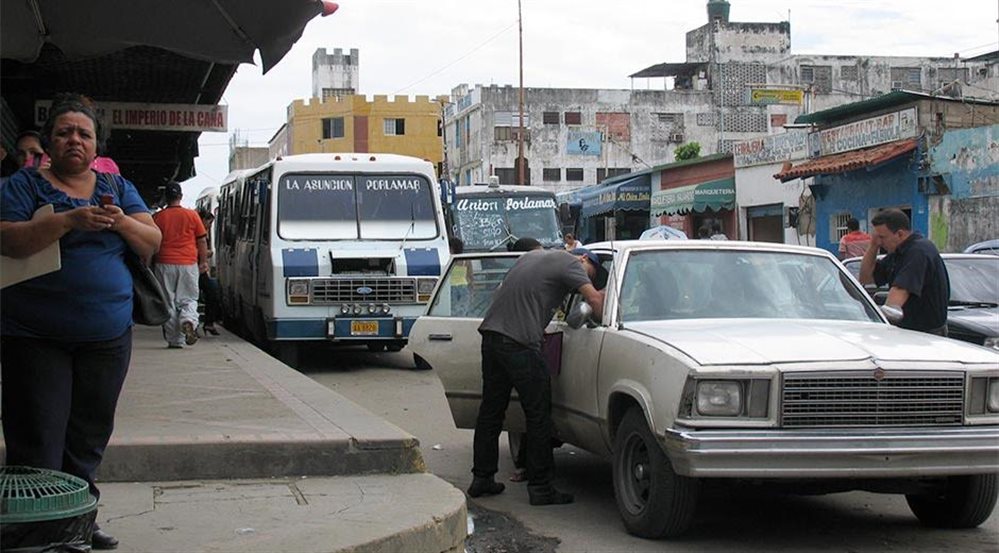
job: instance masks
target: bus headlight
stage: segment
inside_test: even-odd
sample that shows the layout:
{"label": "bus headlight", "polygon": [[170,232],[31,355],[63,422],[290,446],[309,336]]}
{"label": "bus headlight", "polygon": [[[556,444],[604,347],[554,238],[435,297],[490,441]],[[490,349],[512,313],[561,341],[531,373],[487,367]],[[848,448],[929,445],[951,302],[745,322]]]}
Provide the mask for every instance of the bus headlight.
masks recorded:
{"label": "bus headlight", "polygon": [[308,304],[310,301],[310,284],[309,280],[303,279],[289,279],[287,282],[287,300],[289,304]]}
{"label": "bus headlight", "polygon": [[343,304],[341,307],[341,314],[346,315],[350,313],[351,312],[351,308],[350,304]]}
{"label": "bus headlight", "polygon": [[438,280],[437,278],[419,278],[417,281],[417,293],[419,302],[429,302],[434,289]]}

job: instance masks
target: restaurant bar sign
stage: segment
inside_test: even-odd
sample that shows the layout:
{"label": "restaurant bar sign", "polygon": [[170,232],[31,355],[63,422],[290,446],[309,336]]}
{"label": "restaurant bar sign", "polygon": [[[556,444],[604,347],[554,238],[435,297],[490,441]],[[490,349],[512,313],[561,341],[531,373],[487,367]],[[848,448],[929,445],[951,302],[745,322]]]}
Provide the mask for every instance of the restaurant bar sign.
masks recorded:
{"label": "restaurant bar sign", "polygon": [[776,104],[795,105],[802,105],[804,94],[803,90],[781,89],[749,89],[747,93],[749,97],[749,103],[755,105],[772,105]]}
{"label": "restaurant bar sign", "polygon": [[778,163],[808,158],[808,134],[803,130],[790,130],[779,134],[767,135],[737,142],[733,146],[734,165],[738,168],[759,165]]}
{"label": "restaurant bar sign", "polygon": [[864,148],[914,137],[917,133],[916,107],[886,114],[823,130],[810,136],[810,150],[813,157],[829,155]]}
{"label": "restaurant bar sign", "polygon": [[[99,102],[98,107],[98,115],[104,124],[113,129],[124,129],[195,132],[227,132],[227,105],[163,104],[108,102]],[[47,100],[40,100],[35,103],[34,117],[36,126],[41,126],[48,117],[51,101]]]}

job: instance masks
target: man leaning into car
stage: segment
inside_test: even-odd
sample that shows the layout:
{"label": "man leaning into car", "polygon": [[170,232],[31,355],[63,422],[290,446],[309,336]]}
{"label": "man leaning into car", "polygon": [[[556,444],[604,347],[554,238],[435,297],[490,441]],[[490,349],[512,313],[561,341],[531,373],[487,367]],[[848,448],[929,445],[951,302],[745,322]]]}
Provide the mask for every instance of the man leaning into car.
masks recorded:
{"label": "man leaning into car", "polygon": [[[911,231],[909,218],[901,210],[887,209],[879,212],[871,221],[873,229],[870,245],[861,261],[860,280],[863,284],[875,283],[879,286],[890,285],[886,306],[902,312],[901,319],[891,321],[904,328],[942,336],[947,336],[947,308],[950,296],[950,285],[946,267],[935,245],[917,233]],[[877,257],[880,246],[889,253],[879,261]]]}
{"label": "man leaning into car", "polygon": [[502,493],[504,485],[493,480],[498,468],[498,441],[512,389],[516,388],[526,421],[526,437],[525,442],[529,500],[531,505],[567,504],[573,502],[573,496],[555,489],[551,482],[554,463],[550,439],[552,432],[550,375],[541,351],[545,328],[567,293],[577,290],[592,308],[594,318],[601,319],[604,295],[592,285],[600,270],[599,257],[584,248],[572,250],[543,250],[538,247],[522,255],[510,270],[499,287],[479,329],[482,336],[482,400],[476,422],[473,446],[473,481],[468,490],[470,497]]}

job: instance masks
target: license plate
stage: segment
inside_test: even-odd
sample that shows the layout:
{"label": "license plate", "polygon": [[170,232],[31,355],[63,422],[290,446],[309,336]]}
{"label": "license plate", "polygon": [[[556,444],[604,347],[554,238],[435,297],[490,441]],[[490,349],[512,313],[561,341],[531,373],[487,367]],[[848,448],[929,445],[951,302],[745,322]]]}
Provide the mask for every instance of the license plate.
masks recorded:
{"label": "license plate", "polygon": [[379,327],[378,321],[365,321],[355,320],[351,322],[351,336],[367,336],[378,335]]}

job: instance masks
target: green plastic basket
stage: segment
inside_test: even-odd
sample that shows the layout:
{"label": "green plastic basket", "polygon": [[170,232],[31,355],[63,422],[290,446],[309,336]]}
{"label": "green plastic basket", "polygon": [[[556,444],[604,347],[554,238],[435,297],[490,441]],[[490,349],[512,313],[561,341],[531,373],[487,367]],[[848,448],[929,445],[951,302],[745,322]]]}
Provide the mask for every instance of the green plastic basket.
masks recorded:
{"label": "green plastic basket", "polygon": [[80,478],[58,471],[21,466],[0,466],[0,524],[9,524],[55,520],[69,518],[84,514],[96,508],[97,500],[89,492],[88,484]]}

